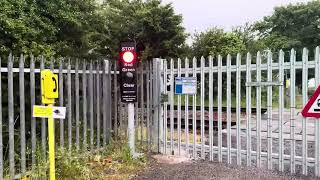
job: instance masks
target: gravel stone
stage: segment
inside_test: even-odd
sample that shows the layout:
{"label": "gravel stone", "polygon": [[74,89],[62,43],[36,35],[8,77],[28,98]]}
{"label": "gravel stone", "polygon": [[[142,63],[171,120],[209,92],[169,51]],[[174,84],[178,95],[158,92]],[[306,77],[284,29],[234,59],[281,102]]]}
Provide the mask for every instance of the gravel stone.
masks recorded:
{"label": "gravel stone", "polygon": [[133,179],[138,180],[187,180],[211,180],[216,179],[231,180],[235,179],[244,180],[251,180],[260,179],[264,180],[287,179],[317,179],[316,177],[297,175],[292,175],[285,173],[263,169],[259,169],[254,167],[249,167],[233,165],[230,165],[222,163],[205,161],[201,160],[195,161],[188,161],[176,164],[168,163],[160,163],[156,160],[153,160],[152,165],[144,171],[136,175]]}

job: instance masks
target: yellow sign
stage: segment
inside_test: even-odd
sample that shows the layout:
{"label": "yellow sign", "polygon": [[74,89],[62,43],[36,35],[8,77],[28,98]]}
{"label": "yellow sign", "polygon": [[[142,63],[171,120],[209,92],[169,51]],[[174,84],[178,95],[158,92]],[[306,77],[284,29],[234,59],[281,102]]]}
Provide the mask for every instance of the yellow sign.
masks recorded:
{"label": "yellow sign", "polygon": [[54,99],[57,98],[58,98],[58,76],[51,71],[49,70],[45,70],[41,71],[41,84],[42,102],[44,104],[54,104]]}
{"label": "yellow sign", "polygon": [[44,106],[34,105],[33,108],[33,117],[37,117],[48,118],[52,117],[53,113],[52,107]]}

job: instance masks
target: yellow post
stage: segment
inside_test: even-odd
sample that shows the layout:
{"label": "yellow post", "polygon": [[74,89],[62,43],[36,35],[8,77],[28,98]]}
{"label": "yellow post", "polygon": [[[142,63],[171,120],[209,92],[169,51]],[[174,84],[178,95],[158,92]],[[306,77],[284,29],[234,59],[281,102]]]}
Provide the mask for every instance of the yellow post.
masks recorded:
{"label": "yellow post", "polygon": [[[48,105],[48,107],[52,107],[54,103],[56,98],[58,98],[58,76],[51,71],[49,70],[45,70],[41,71],[41,87],[42,99],[42,103]],[[49,148],[49,172],[50,180],[55,180],[55,144],[54,125],[54,121],[52,116],[48,116],[48,128]]]}
{"label": "yellow post", "polygon": [[[48,129],[49,147],[49,162],[50,168],[49,172],[50,176],[50,180],[55,180],[55,144],[54,125],[54,121],[52,117],[48,118]],[[47,105],[51,107],[53,105],[51,104]]]}

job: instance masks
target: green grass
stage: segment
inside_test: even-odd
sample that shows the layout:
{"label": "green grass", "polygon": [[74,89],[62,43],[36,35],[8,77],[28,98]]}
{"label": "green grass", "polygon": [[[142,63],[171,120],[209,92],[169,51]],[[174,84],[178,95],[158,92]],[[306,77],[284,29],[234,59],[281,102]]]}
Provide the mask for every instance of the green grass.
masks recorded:
{"label": "green grass", "polygon": [[[111,178],[118,179],[128,179],[130,175],[134,174],[139,171],[146,167],[148,163],[148,159],[146,155],[144,154],[141,156],[135,159],[131,157],[129,148],[127,145],[127,141],[125,140],[118,140],[120,141],[113,142],[107,147],[105,151],[103,151],[102,155],[106,157],[112,158],[113,161],[118,162],[116,163],[110,164],[109,168],[113,169],[116,173],[112,174],[114,175],[109,175],[108,178],[113,179]],[[139,148],[139,152],[142,152],[140,147],[137,147],[138,150]]]}
{"label": "green grass", "polygon": [[[76,151],[76,148],[72,148],[72,151],[68,151],[67,149],[63,148],[58,148],[56,151],[56,178],[59,179],[77,180],[116,179],[129,179],[130,176],[145,168],[148,163],[148,159],[145,154],[140,157],[135,159],[131,157],[130,151],[124,138],[118,138],[117,141],[112,141],[104,148],[102,148],[93,152],[85,151]],[[28,172],[28,179],[44,179],[48,178],[48,173],[49,164],[47,160],[42,158],[42,154],[38,154],[38,161],[37,165],[33,169]]]}

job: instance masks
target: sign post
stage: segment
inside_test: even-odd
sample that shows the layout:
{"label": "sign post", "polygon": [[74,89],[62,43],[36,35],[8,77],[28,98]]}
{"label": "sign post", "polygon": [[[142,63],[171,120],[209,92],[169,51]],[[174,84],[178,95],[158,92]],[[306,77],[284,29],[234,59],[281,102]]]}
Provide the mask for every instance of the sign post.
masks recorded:
{"label": "sign post", "polygon": [[58,98],[58,76],[51,71],[49,70],[45,70],[41,71],[41,89],[42,103],[46,105],[46,106],[33,105],[33,117],[37,117],[48,118],[48,135],[49,143],[48,141],[49,147],[49,172],[50,180],[55,180],[55,149],[54,145],[55,145],[54,141],[55,137],[54,132],[54,118],[59,118],[64,119],[65,117],[65,111],[66,113],[65,107],[53,107],[56,98]]}
{"label": "sign post", "polygon": [[134,117],[134,103],[128,103],[128,141],[129,147],[133,156],[135,155],[135,138],[134,140],[135,136]]}
{"label": "sign post", "polygon": [[137,84],[136,75],[137,59],[135,43],[133,42],[124,42],[126,43],[121,43],[120,50],[119,58],[120,70],[120,78],[121,101],[124,103],[128,103],[128,143],[131,153],[131,154],[134,158],[136,156],[134,144],[135,140],[134,141],[135,135],[134,136],[135,130],[134,123],[134,104],[137,100]]}
{"label": "sign post", "polygon": [[[50,117],[48,117],[48,129],[49,147],[49,160],[50,170],[49,168],[50,176],[50,180],[55,180],[55,149],[54,144],[55,146],[54,139],[55,135],[54,134],[54,121],[52,116]],[[47,105],[50,107],[52,107],[52,104]]]}

